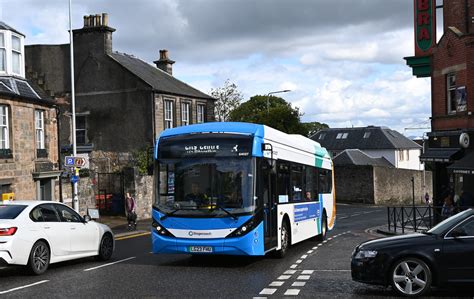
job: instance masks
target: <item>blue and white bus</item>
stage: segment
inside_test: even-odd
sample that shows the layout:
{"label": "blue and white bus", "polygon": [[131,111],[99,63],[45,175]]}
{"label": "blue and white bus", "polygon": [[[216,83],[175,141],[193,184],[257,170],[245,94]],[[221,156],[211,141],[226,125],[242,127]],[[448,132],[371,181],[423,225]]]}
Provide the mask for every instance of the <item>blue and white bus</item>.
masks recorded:
{"label": "blue and white bus", "polygon": [[327,151],[316,142],[300,135],[290,135],[263,125],[244,123],[220,122],[199,124],[174,128],[163,131],[157,141],[155,149],[155,189],[153,210],[152,249],[154,253],[219,254],[260,256],[272,251],[283,257],[291,245],[313,237],[324,239],[328,230],[334,228],[336,211],[333,183],[333,164]]}

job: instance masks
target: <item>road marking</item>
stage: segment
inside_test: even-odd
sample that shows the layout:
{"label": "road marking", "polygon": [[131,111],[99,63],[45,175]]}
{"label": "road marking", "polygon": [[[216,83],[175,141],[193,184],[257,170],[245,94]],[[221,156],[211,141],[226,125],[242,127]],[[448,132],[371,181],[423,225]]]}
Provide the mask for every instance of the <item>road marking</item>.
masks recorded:
{"label": "road marking", "polygon": [[309,274],[309,275],[313,274],[314,270],[304,270],[303,269],[302,274]]}
{"label": "road marking", "polygon": [[274,287],[278,287],[283,285],[284,283],[284,281],[276,281],[272,282],[269,286]]}
{"label": "road marking", "polygon": [[141,233],[130,235],[124,236],[122,237],[118,237],[114,239],[117,241],[133,238],[142,236],[149,235],[152,233],[150,232],[143,232],[145,233]]}
{"label": "road marking", "polygon": [[270,288],[265,288],[258,294],[263,295],[273,295],[276,291],[278,289]]}
{"label": "road marking", "polygon": [[324,243],[320,243],[316,246],[322,246],[323,244]]}
{"label": "road marking", "polygon": [[287,274],[291,275],[296,273],[296,270],[288,270],[284,272],[285,275],[289,275]]}
{"label": "road marking", "polygon": [[284,294],[284,295],[289,296],[297,296],[299,294],[300,290],[301,289],[288,289]]}
{"label": "road marking", "polygon": [[321,270],[314,270],[312,271],[321,272],[349,272],[352,270],[340,270],[334,269],[330,270],[332,269],[325,270],[319,269]]}
{"label": "road marking", "polygon": [[267,297],[253,297],[253,299],[267,299]]}
{"label": "road marking", "polygon": [[280,275],[282,276],[278,277],[278,280],[286,280],[290,278],[292,276],[290,275]]}
{"label": "road marking", "polygon": [[297,277],[297,280],[308,280],[310,279],[310,275],[301,275]]}
{"label": "road marking", "polygon": [[310,254],[313,253],[314,250],[310,250],[306,253]]}
{"label": "road marking", "polygon": [[110,263],[105,264],[95,267],[89,268],[82,271],[89,271],[98,269],[104,267],[112,265],[126,261],[137,258],[135,257],[131,257],[121,260]]}
{"label": "road marking", "polygon": [[303,260],[298,260],[297,259],[296,264],[300,264],[302,261]]}
{"label": "road marking", "polygon": [[27,285],[18,287],[3,291],[0,291],[0,294],[4,294],[8,293],[22,289],[30,287],[41,284],[48,282],[50,281],[48,280],[44,280],[42,281],[41,281]]}
{"label": "road marking", "polygon": [[301,287],[305,286],[306,282],[302,281],[297,281],[295,282],[290,286],[295,287]]}
{"label": "road marking", "polygon": [[305,255],[301,256],[301,259],[305,259],[309,256],[308,255]]}
{"label": "road marking", "polygon": [[294,264],[290,266],[291,269],[295,269],[298,265],[296,264]]}

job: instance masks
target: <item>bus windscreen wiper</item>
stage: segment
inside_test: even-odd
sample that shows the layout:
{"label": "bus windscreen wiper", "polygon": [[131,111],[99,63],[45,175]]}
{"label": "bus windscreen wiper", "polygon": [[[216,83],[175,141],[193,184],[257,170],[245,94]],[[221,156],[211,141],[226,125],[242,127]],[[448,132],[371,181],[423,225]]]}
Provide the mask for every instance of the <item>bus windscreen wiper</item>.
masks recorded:
{"label": "bus windscreen wiper", "polygon": [[164,215],[160,218],[160,222],[161,221],[169,217],[170,216],[171,216],[177,212],[181,210],[189,210],[191,209],[186,209],[186,207],[190,208],[187,206],[184,207],[177,207],[170,212],[166,213],[167,212],[162,212],[166,215]]}
{"label": "bus windscreen wiper", "polygon": [[238,218],[233,214],[218,204],[216,203],[211,203],[211,206],[217,207],[219,209],[223,211],[235,220],[238,220]]}

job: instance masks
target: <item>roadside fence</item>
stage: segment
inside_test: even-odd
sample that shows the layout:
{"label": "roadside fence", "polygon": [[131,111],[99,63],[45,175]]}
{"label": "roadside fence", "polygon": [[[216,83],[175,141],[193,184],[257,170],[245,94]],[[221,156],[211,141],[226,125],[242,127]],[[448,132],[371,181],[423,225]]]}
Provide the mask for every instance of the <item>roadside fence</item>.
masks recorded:
{"label": "roadside fence", "polygon": [[[438,223],[445,219],[446,217],[442,215],[442,206],[430,206],[401,206],[387,207],[388,231],[394,233],[417,232],[430,229]],[[456,207],[454,214],[458,212],[471,207]]]}

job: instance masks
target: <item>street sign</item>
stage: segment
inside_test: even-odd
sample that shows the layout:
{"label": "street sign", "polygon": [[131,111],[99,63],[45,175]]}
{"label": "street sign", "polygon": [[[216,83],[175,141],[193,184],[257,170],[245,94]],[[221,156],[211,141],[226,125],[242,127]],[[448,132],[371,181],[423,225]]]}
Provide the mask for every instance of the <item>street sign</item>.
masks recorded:
{"label": "street sign", "polygon": [[81,167],[85,166],[86,162],[86,159],[83,157],[66,156],[65,159],[65,166]]}
{"label": "street sign", "polygon": [[75,175],[71,176],[71,182],[73,183],[77,183],[79,180],[79,176]]}

